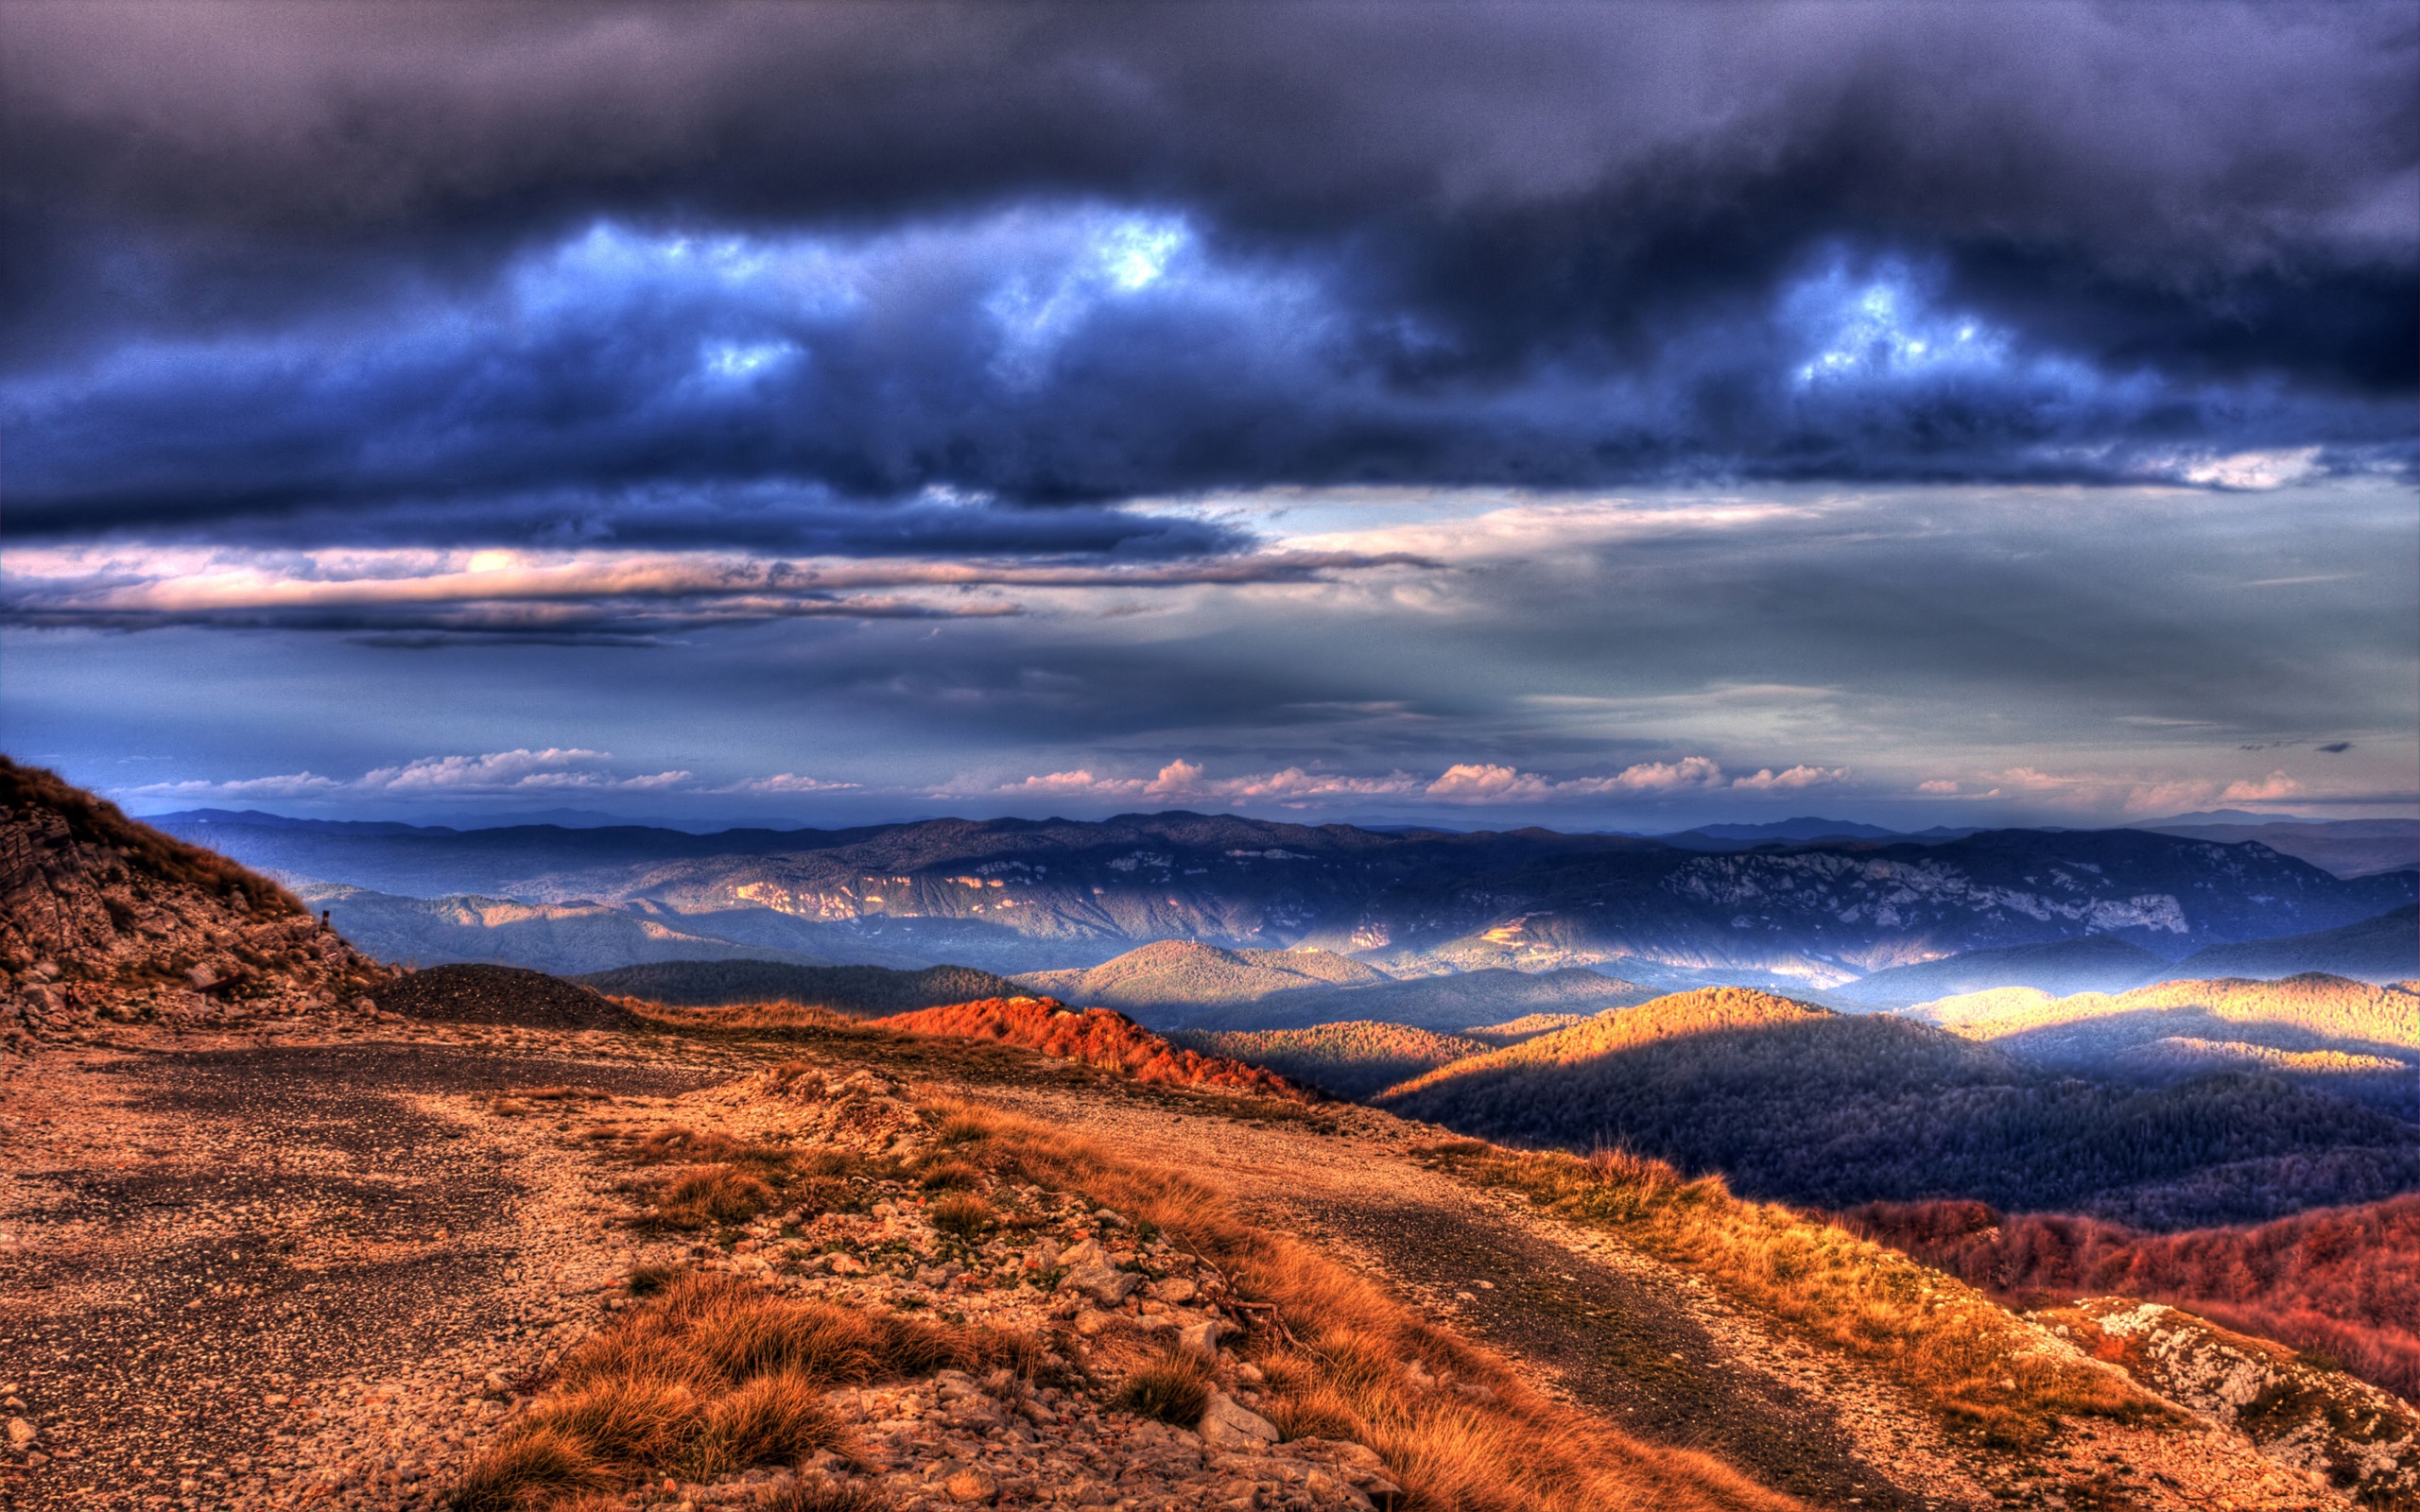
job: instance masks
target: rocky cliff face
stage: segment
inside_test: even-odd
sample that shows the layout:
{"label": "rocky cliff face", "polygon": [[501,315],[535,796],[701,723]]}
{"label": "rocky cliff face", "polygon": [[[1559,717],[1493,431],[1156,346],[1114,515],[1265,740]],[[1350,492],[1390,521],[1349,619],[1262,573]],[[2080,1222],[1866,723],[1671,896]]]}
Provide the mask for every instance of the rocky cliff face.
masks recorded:
{"label": "rocky cliff face", "polygon": [[200,1028],[273,1016],[357,1014],[369,1011],[365,992],[389,973],[321,926],[316,915],[273,884],[227,860],[130,820],[109,804],[44,771],[0,759],[0,1044],[22,1051],[35,1040],[74,1036],[102,1022]]}

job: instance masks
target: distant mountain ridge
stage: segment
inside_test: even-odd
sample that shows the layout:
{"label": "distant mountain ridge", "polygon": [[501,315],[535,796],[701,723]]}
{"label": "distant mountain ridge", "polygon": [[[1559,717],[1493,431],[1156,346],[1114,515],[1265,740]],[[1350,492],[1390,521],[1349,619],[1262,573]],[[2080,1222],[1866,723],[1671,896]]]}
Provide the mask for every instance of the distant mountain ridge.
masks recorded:
{"label": "distant mountain ridge", "polygon": [[2396,872],[2348,882],[2264,848],[2126,831],[1988,831],[1955,839],[1761,844],[1739,851],[1691,850],[1640,837],[1548,832],[1392,833],[1169,812],[1100,820],[937,820],[839,831],[739,831],[706,836],[649,829],[337,830],[162,816],[162,826],[257,868],[403,895],[469,894],[562,906],[584,899],[705,936],[757,929],[768,950],[899,965],[958,962],[1006,975],[1093,966],[1153,940],[1190,939],[1230,950],[1322,949],[1399,976],[1483,968],[1600,968],[1656,985],[1744,978],[1829,987],[1887,968],[1964,952],[2109,935],[2172,959],[2208,946],[2351,925],[2420,897],[2420,872]]}

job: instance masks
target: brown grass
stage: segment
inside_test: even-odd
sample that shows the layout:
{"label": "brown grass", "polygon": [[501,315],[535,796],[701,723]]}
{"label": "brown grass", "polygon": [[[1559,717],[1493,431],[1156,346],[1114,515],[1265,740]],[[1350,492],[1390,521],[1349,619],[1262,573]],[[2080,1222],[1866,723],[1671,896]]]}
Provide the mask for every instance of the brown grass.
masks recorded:
{"label": "brown grass", "polygon": [[1159,1228],[1220,1269],[1245,1297],[1274,1305],[1276,1324],[1256,1331],[1248,1348],[1279,1399],[1269,1414],[1285,1429],[1355,1439],[1377,1451],[1417,1505],[1472,1512],[1709,1512],[1713,1509],[1783,1509],[1801,1505],[1696,1452],[1649,1445],[1541,1395],[1503,1362],[1426,1323],[1372,1282],[1296,1240],[1252,1226],[1236,1215],[1227,1198],[1184,1173],[1123,1160],[1048,1127],[962,1105],[948,1111],[990,1126],[989,1159],[1045,1185],[1068,1190]]}
{"label": "brown grass", "polygon": [[965,1194],[944,1197],[931,1205],[926,1216],[937,1229],[964,1241],[973,1242],[994,1223],[995,1215],[989,1205],[980,1198]]}
{"label": "brown grass", "polygon": [[1585,1159],[1559,1152],[1525,1154],[1466,1140],[1431,1148],[1438,1162],[1478,1183],[1521,1191],[1550,1212],[1617,1231],[1634,1246],[1703,1275],[1734,1298],[1852,1355],[1873,1362],[1930,1404],[1952,1427],[1969,1429],[1997,1446],[2027,1446],[2048,1438],[2060,1416],[2090,1416],[2133,1419],[2164,1415],[2163,1405],[2110,1375],[2046,1353],[2027,1328],[1974,1289],[1841,1228],[1776,1205],[1734,1198],[1719,1177],[1685,1177],[1668,1164],[1620,1151],[1602,1151]]}
{"label": "brown grass", "polygon": [[890,1503],[876,1493],[858,1486],[837,1486],[801,1481],[754,1504],[758,1512],[887,1512]]}
{"label": "brown grass", "polygon": [[1190,1429],[1200,1424],[1214,1385],[1201,1358],[1184,1349],[1170,1349],[1130,1375],[1111,1404],[1119,1409]]}
{"label": "brown grass", "polygon": [[717,1165],[695,1169],[671,1179],[660,1189],[653,1221],[665,1227],[692,1231],[716,1226],[742,1223],[772,1208],[778,1196],[769,1183],[733,1165]]}
{"label": "brown grass", "polygon": [[853,1452],[845,1428],[821,1402],[830,1386],[929,1373],[943,1367],[1031,1371],[1046,1351],[1040,1342],[996,1330],[962,1328],[785,1297],[727,1275],[683,1274],[665,1281],[649,1305],[626,1314],[565,1356],[550,1390],[474,1465],[448,1503],[459,1512],[522,1512],[554,1508],[574,1496],[656,1473],[705,1481],[764,1463],[793,1463],[820,1452]]}

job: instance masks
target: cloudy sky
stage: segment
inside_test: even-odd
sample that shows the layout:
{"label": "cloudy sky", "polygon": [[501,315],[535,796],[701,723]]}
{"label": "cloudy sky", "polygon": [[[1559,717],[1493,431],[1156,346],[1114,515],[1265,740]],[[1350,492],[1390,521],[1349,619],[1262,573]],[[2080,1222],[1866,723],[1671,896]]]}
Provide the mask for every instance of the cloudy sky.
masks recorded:
{"label": "cloudy sky", "polygon": [[1226,809],[1288,817],[1650,830],[1810,812],[1896,824],[2118,821],[2218,806],[2330,816],[2413,812],[2420,765],[2420,21],[2409,6],[519,6],[141,4],[1,9],[0,702],[7,748],[150,811],[208,805],[443,822],[535,810],[834,824],[928,815]]}

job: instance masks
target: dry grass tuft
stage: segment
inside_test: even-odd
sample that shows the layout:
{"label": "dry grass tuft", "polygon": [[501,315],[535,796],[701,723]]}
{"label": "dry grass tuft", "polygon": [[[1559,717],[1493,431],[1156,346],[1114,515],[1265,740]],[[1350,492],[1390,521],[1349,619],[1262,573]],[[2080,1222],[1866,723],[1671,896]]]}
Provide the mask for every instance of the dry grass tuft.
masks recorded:
{"label": "dry grass tuft", "polygon": [[582,1445],[546,1426],[528,1428],[483,1455],[447,1499],[452,1512],[523,1512],[527,1509],[545,1507],[565,1498],[602,1487],[608,1479],[603,1469]]}
{"label": "dry grass tuft", "polygon": [[657,1197],[655,1222],[674,1229],[696,1230],[715,1226],[742,1223],[772,1208],[777,1200],[775,1189],[767,1181],[734,1165],[715,1165],[695,1169],[665,1184]]}
{"label": "dry grass tuft", "polygon": [[633,1269],[626,1280],[626,1288],[632,1297],[645,1297],[656,1295],[685,1272],[676,1267],[643,1265]]}
{"label": "dry grass tuft", "polygon": [[1171,1349],[1129,1376],[1112,1404],[1122,1410],[1190,1429],[1200,1423],[1214,1386],[1203,1362],[1188,1350]]}
{"label": "dry grass tuft", "polygon": [[621,1317],[565,1356],[553,1388],[476,1463],[454,1494],[458,1512],[530,1512],[556,1507],[566,1498],[648,1474],[708,1480],[762,1463],[793,1462],[821,1452],[854,1452],[846,1430],[821,1400],[830,1386],[928,1373],[941,1367],[1033,1369],[1046,1352],[1040,1342],[996,1330],[969,1329],[784,1297],[729,1275],[679,1273],[661,1280],[652,1302]]}
{"label": "dry grass tuft", "polygon": [[769,1498],[754,1504],[760,1512],[888,1512],[890,1504],[876,1493],[858,1486],[839,1486],[801,1481],[794,1483]]}
{"label": "dry grass tuft", "polygon": [[1550,1212],[1616,1230],[1638,1248],[1696,1270],[1739,1300],[1851,1354],[1875,1362],[1930,1403],[1947,1421],[2001,1447],[2029,1447],[2048,1438],[2063,1415],[2137,1419],[2163,1416],[2163,1405],[2111,1375],[2047,1352],[2024,1326],[1974,1290],[1897,1253],[1785,1207],[1737,1200],[1718,1177],[1688,1178],[1665,1162],[1613,1149],[1583,1159],[1558,1152],[1525,1153],[1458,1141],[1427,1151],[1439,1163],[1483,1184],[1518,1190]]}
{"label": "dry grass tuft", "polygon": [[1250,1348],[1273,1389],[1270,1417],[1297,1434],[1353,1438],[1376,1450],[1416,1505],[1480,1512],[1707,1512],[1721,1508],[1778,1512],[1800,1504],[1695,1452],[1649,1445],[1536,1392],[1503,1362],[1426,1323],[1368,1280],[1288,1236],[1252,1226],[1236,1216],[1225,1197],[1182,1172],[1126,1161],[1055,1129],[964,1105],[949,1111],[991,1127],[988,1160],[1046,1185],[1074,1192],[1165,1231],[1220,1268],[1245,1297],[1274,1305],[1283,1329],[1257,1330]]}
{"label": "dry grass tuft", "polygon": [[919,1183],[928,1191],[974,1189],[982,1185],[982,1173],[973,1165],[960,1160],[944,1160],[927,1166],[918,1177]]}
{"label": "dry grass tuft", "polygon": [[944,1119],[935,1132],[934,1141],[938,1146],[949,1147],[978,1143],[988,1138],[992,1130],[980,1121],[960,1116],[953,1116]]}
{"label": "dry grass tuft", "polygon": [[994,1211],[980,1198],[966,1194],[945,1197],[932,1204],[926,1215],[937,1229],[964,1241],[972,1242],[981,1235],[994,1221]]}

